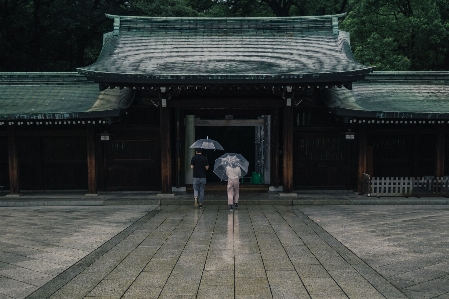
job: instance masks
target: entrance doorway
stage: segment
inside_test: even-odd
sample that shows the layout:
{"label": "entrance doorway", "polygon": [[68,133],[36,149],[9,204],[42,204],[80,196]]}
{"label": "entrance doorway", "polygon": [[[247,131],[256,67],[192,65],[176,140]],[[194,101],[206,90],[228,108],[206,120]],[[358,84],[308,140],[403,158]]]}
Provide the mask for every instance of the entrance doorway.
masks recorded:
{"label": "entrance doorway", "polygon": [[[225,153],[241,153],[249,162],[248,176],[257,169],[255,167],[257,162],[256,159],[255,148],[256,150],[255,141],[255,127],[251,126],[195,126],[195,139],[203,139],[208,138],[216,140],[223,146],[224,150],[206,150],[202,153],[208,157],[210,168],[212,170],[216,159]],[[207,173],[207,182],[219,182],[221,181],[213,171],[209,171]]]}
{"label": "entrance doorway", "polygon": [[[253,172],[257,172],[257,182],[252,182],[256,184],[270,184],[271,159],[270,140],[271,115],[240,115],[236,116],[229,115],[199,116],[187,115],[185,119],[191,119],[187,121],[186,130],[186,143],[191,144],[196,140],[209,138],[217,141],[223,146],[224,150],[205,150],[204,155],[207,155],[211,169],[212,169],[216,159],[226,153],[237,153],[241,154],[248,160],[249,164],[248,172],[245,177],[250,178],[253,176]],[[187,148],[185,157],[186,165],[186,175],[185,180],[187,184],[191,184],[190,158],[194,151]],[[210,170],[207,175],[207,181],[219,183],[220,179]],[[245,179],[244,183],[250,183],[250,179]]]}

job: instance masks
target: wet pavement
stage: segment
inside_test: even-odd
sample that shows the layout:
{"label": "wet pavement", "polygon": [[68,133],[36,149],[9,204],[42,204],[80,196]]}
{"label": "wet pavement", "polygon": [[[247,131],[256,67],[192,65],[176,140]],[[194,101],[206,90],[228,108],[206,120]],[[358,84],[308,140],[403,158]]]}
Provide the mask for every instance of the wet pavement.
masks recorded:
{"label": "wet pavement", "polygon": [[[449,298],[449,253],[448,240],[449,206],[439,203],[432,205],[355,204],[309,205],[272,204],[276,197],[270,197],[263,205],[241,199],[240,207],[232,212],[223,204],[207,204],[203,209],[194,208],[193,204],[156,204],[136,202],[132,204],[99,205],[47,205],[31,205],[0,207],[0,298],[321,298]],[[333,200],[327,193],[313,196],[325,200]],[[67,198],[52,198],[50,202],[67,202]]]}
{"label": "wet pavement", "polygon": [[432,205],[398,206],[370,205],[372,206],[335,206],[324,209],[317,207],[302,207],[301,211],[337,239],[345,246],[400,290],[409,298],[449,298],[449,228],[449,207]]}

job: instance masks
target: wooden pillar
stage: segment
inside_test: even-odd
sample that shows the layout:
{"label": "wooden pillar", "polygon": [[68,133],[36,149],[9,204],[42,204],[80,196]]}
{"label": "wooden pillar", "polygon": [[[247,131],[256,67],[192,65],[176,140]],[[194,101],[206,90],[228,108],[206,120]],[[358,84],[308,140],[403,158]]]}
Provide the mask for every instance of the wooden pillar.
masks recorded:
{"label": "wooden pillar", "polygon": [[181,117],[180,112],[180,108],[175,108],[176,110],[176,184],[176,188],[180,188],[181,180],[181,136],[180,129],[181,131],[180,124],[180,119]]}
{"label": "wooden pillar", "polygon": [[283,193],[291,193],[293,190],[293,106],[284,106],[283,109]]}
{"label": "wooden pillar", "polygon": [[436,163],[435,168],[435,177],[443,177],[445,173],[445,138],[446,130],[444,125],[440,125],[438,128],[437,132],[436,151],[435,159]]}
{"label": "wooden pillar", "polygon": [[264,156],[263,154],[264,163],[263,168],[264,178],[264,182],[262,183],[271,183],[271,158],[272,157],[271,152],[271,121],[272,117],[269,115],[264,115],[263,118],[264,122],[263,129],[263,150]]}
{"label": "wooden pillar", "polygon": [[10,191],[9,195],[14,196],[19,196],[20,191],[19,188],[19,164],[18,149],[16,137],[16,130],[15,125],[8,127],[8,149],[9,169]]}
{"label": "wooden pillar", "polygon": [[279,127],[279,108],[275,107],[272,115],[271,134],[272,138],[271,143],[272,150],[271,151],[271,172],[270,176],[271,185],[278,189],[280,180],[279,177],[279,136],[280,132]]}
{"label": "wooden pillar", "polygon": [[421,164],[424,163],[420,160],[422,159],[420,148],[422,145],[422,141],[421,134],[417,133],[414,135],[413,154],[413,159],[412,164],[413,162],[412,169],[412,175],[410,176],[417,177],[433,175],[431,173],[427,173],[423,174],[422,172],[422,168]]}
{"label": "wooden pillar", "polygon": [[368,146],[367,144],[366,151],[366,166],[365,173],[370,175],[372,178],[374,171],[373,152],[373,146]]}
{"label": "wooden pillar", "polygon": [[193,182],[193,172],[190,166],[191,159],[194,154],[195,156],[195,149],[190,148],[190,147],[195,141],[195,134],[194,115],[186,115],[185,118],[185,154],[184,152],[185,160],[184,158],[185,162],[184,168],[185,172],[185,183],[188,184],[192,184]]}
{"label": "wooden pillar", "polygon": [[171,120],[171,115],[170,108],[166,107],[160,107],[160,129],[161,151],[161,194],[172,194],[172,186],[171,163],[171,145],[170,147],[171,133],[170,135],[171,130],[170,126]]}
{"label": "wooden pillar", "polygon": [[362,194],[362,176],[365,172],[366,174],[367,166],[367,145],[366,128],[362,125],[360,129],[359,136],[359,147],[358,162],[357,183],[357,190],[359,194]]}
{"label": "wooden pillar", "polygon": [[97,183],[96,162],[95,139],[95,131],[93,125],[89,124],[86,129],[87,155],[88,178],[88,193],[85,195],[97,195]]}

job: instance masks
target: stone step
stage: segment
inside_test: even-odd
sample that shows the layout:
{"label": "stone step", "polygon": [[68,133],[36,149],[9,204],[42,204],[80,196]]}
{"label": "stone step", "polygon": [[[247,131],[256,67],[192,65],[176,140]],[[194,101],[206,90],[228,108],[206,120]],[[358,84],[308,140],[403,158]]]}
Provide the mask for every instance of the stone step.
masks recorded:
{"label": "stone step", "polygon": [[[263,184],[257,184],[241,183],[239,188],[241,193],[242,192],[268,192],[269,190],[269,185]],[[205,192],[226,192],[227,185],[223,183],[206,183],[205,190]],[[187,193],[193,193],[193,189],[192,185],[187,185],[186,188]]]}

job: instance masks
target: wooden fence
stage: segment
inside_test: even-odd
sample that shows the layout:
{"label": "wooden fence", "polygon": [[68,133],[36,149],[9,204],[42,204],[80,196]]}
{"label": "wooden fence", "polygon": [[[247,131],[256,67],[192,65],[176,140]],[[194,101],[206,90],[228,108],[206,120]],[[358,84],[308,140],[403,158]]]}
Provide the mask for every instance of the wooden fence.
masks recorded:
{"label": "wooden fence", "polygon": [[406,196],[404,197],[413,196],[419,197],[422,196],[444,196],[449,197],[449,177],[431,177],[427,176],[423,177],[375,177],[371,178],[368,174],[363,174],[362,179],[362,192],[370,196]]}

